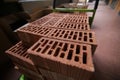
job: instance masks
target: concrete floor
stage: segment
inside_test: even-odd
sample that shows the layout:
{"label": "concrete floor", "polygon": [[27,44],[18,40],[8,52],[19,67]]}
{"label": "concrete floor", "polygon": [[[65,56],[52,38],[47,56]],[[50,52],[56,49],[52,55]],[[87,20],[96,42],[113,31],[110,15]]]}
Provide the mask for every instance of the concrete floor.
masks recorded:
{"label": "concrete floor", "polygon": [[93,25],[92,30],[95,31],[97,39],[98,46],[94,56],[93,58],[95,66],[95,70],[96,70],[95,74],[92,80],[120,80],[120,16],[118,16],[118,14],[108,6],[105,5],[105,3],[100,3],[99,7],[96,14]]}

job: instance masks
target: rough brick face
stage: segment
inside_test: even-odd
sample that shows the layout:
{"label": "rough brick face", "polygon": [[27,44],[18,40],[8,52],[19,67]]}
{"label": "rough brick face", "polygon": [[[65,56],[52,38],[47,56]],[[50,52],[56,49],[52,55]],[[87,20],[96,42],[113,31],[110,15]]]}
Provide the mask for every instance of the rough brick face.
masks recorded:
{"label": "rough brick face", "polygon": [[18,64],[22,66],[27,68],[36,72],[38,72],[35,66],[34,67],[34,63],[33,63],[28,55],[27,51],[26,53],[27,49],[27,48],[23,46],[22,42],[21,41],[15,45],[6,51],[6,52],[13,62],[13,63]]}
{"label": "rough brick face", "polygon": [[17,32],[19,37],[23,42],[27,47],[28,45],[28,47],[32,45],[40,38],[44,36],[46,36],[51,33],[52,29],[51,28],[43,27],[39,27],[30,25],[26,25],[28,26],[18,29]]}
{"label": "rough brick face", "polygon": [[63,41],[54,39],[46,38],[42,37],[39,41],[34,44],[29,50],[28,48],[28,53],[29,53],[33,61],[38,67],[47,69],[48,70],[55,72],[71,77],[75,79],[81,80],[81,78],[86,79],[84,80],[89,80],[89,79],[94,71],[93,63],[92,63],[91,46],[89,45],[83,44],[79,44],[72,42]]}
{"label": "rough brick face", "polygon": [[54,31],[48,35],[48,37],[62,40],[71,41],[79,43],[83,43],[92,45],[92,51],[94,54],[95,49],[93,49],[97,47],[96,41],[95,34],[95,33],[91,31],[80,31],[70,30],[58,29],[54,29]]}

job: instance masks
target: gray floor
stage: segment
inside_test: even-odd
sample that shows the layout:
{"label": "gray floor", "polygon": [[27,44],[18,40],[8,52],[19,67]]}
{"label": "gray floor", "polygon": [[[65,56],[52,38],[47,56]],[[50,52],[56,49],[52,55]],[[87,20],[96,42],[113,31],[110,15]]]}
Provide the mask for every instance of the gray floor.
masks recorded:
{"label": "gray floor", "polygon": [[94,59],[95,69],[96,71],[94,76],[92,80],[120,80],[120,16],[118,16],[118,14],[112,9],[108,6],[107,7],[104,3],[100,3],[99,7],[96,14],[93,25],[92,30],[96,32],[96,34],[98,46],[94,56],[94,57],[93,61]]}

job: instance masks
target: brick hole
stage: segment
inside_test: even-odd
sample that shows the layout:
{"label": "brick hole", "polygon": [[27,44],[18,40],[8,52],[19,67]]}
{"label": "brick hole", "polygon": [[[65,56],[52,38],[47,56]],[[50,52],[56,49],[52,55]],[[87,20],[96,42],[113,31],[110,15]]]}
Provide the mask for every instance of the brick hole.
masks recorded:
{"label": "brick hole", "polygon": [[73,26],[73,24],[70,25]]}
{"label": "brick hole", "polygon": [[62,34],[66,33],[64,32],[66,31],[62,31]]}
{"label": "brick hole", "polygon": [[79,32],[79,36],[82,37],[82,32]]}
{"label": "brick hole", "polygon": [[77,63],[79,61],[79,57],[77,56],[76,55],[74,59]]}
{"label": "brick hole", "polygon": [[50,47],[48,44],[43,50],[42,53],[45,53]]}
{"label": "brick hole", "polygon": [[76,54],[79,54],[80,52],[80,45],[77,45],[76,48]]}
{"label": "brick hole", "polygon": [[43,34],[45,35],[51,30],[47,31]]}
{"label": "brick hole", "polygon": [[48,40],[44,41],[45,42],[41,45],[44,46],[45,46],[46,43],[47,45]]}
{"label": "brick hole", "polygon": [[73,35],[73,31],[71,31],[70,35]]}
{"label": "brick hole", "polygon": [[78,38],[78,40],[81,40],[81,38]]}
{"label": "brick hole", "polygon": [[29,59],[30,58],[29,55],[25,55],[27,56],[25,57]]}
{"label": "brick hole", "polygon": [[54,56],[58,56],[59,52],[60,52],[60,48],[57,48],[55,52]]}
{"label": "brick hole", "polygon": [[63,44],[64,43],[59,43],[59,46],[62,46]]}
{"label": "brick hole", "polygon": [[74,50],[69,50],[68,54],[67,59],[71,60],[72,59],[73,51]]}
{"label": "brick hole", "polygon": [[63,53],[61,53],[60,56],[62,58],[64,58],[65,54]]}
{"label": "brick hole", "polygon": [[65,32],[68,34],[69,32],[70,31]]}
{"label": "brick hole", "polygon": [[52,37],[54,34],[51,34]]}
{"label": "brick hole", "polygon": [[79,27],[82,25],[78,24],[78,28]]}
{"label": "brick hole", "polygon": [[87,41],[87,36],[84,36],[84,41]]}
{"label": "brick hole", "polygon": [[87,35],[87,33],[84,33],[84,35]]}
{"label": "brick hole", "polygon": [[53,50],[56,46],[57,46],[58,42],[55,42],[52,47]]}
{"label": "brick hole", "polygon": [[21,55],[21,51],[17,52],[15,52],[13,53],[17,54]]}
{"label": "brick hole", "polygon": [[84,27],[81,27],[81,29],[84,29]]}
{"label": "brick hole", "polygon": [[38,47],[37,52],[40,52],[41,48],[39,48]]}
{"label": "brick hole", "polygon": [[26,57],[27,56],[26,52],[24,55],[23,53],[23,57]]}
{"label": "brick hole", "polygon": [[58,36],[61,37],[62,37],[62,35]]}
{"label": "brick hole", "polygon": [[70,48],[74,48],[74,46],[75,45],[71,44]]}
{"label": "brick hole", "polygon": [[75,32],[75,34],[78,34],[78,32]]}
{"label": "brick hole", "polygon": [[75,24],[74,29],[76,29],[76,25]]}
{"label": "brick hole", "polygon": [[66,34],[65,33],[64,38],[67,38],[68,34]]}
{"label": "brick hole", "polygon": [[66,51],[68,46],[67,42],[66,44],[65,42],[63,49],[63,51]]}
{"label": "brick hole", "polygon": [[87,50],[87,47],[85,46],[83,46],[83,50]]}
{"label": "brick hole", "polygon": [[56,37],[60,34],[58,33],[54,36]]}
{"label": "brick hole", "polygon": [[71,36],[69,36],[68,39],[71,39]]}
{"label": "brick hole", "polygon": [[77,35],[74,35],[73,38],[75,41],[77,37]]}
{"label": "brick hole", "polygon": [[37,47],[41,44],[39,43],[35,45],[32,49],[33,51],[37,48],[39,48]]}
{"label": "brick hole", "polygon": [[67,25],[67,29],[68,28],[71,26]]}
{"label": "brick hole", "polygon": [[50,41],[49,44],[52,44],[53,42],[54,41]]}
{"label": "brick hole", "polygon": [[90,38],[90,42],[93,42],[92,38],[91,40]]}
{"label": "brick hole", "polygon": [[87,53],[85,52],[83,52],[83,64],[86,64],[87,62]]}
{"label": "brick hole", "polygon": [[51,50],[47,53],[50,55],[51,55],[53,51]]}
{"label": "brick hole", "polygon": [[55,33],[59,30],[55,30],[54,33]]}
{"label": "brick hole", "polygon": [[40,41],[43,42],[45,40],[43,39]]}
{"label": "brick hole", "polygon": [[92,33],[89,33],[89,37],[92,38]]}

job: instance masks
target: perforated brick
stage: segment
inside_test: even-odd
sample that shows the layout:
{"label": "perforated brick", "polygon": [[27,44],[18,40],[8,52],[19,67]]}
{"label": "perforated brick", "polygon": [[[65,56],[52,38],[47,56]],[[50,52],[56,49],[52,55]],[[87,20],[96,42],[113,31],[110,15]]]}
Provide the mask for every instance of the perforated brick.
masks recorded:
{"label": "perforated brick", "polygon": [[34,72],[38,72],[35,66],[34,67],[34,63],[33,63],[28,55],[27,51],[26,53],[27,49],[27,48],[23,46],[22,42],[21,41],[15,45],[6,51],[6,52],[13,62],[13,63],[18,64],[24,67],[34,71]]}
{"label": "perforated brick", "polygon": [[29,80],[44,80],[43,76],[42,75],[31,70],[27,68],[20,66],[22,65],[18,65],[15,67],[19,68],[17,70],[29,78],[31,79]]}
{"label": "perforated brick", "polygon": [[69,14],[69,16],[68,16],[62,20],[62,22],[73,23],[81,23],[88,24],[89,22],[89,17],[86,15],[74,14]]}
{"label": "perforated brick", "polygon": [[21,40],[22,40],[26,47],[27,45],[28,47],[32,45],[40,38],[44,36],[46,36],[52,32],[52,29],[50,28],[44,27],[40,27],[28,25],[27,27],[24,27],[17,30],[18,35]]}
{"label": "perforated brick", "polygon": [[70,23],[64,22],[60,22],[58,23],[54,26],[54,27],[62,29],[70,29],[74,30],[72,29],[77,30],[90,30],[90,28],[89,24],[85,24],[75,23]]}
{"label": "perforated brick", "polygon": [[94,72],[93,61],[92,63],[91,47],[90,45],[74,43],[75,42],[71,42],[59,40],[47,38],[42,37],[39,41],[34,44],[31,48],[29,48],[27,52],[29,53],[31,58],[38,67],[43,68],[47,70],[59,73],[63,75],[65,75],[71,77],[75,79],[82,80],[80,79],[85,80],[89,80],[89,79],[93,73]]}
{"label": "perforated brick", "polygon": [[48,35],[48,37],[62,40],[71,41],[79,43],[83,43],[92,45],[92,53],[94,53],[97,46],[96,40],[95,33],[91,31],[82,31],[68,30],[60,29],[56,29]]}

